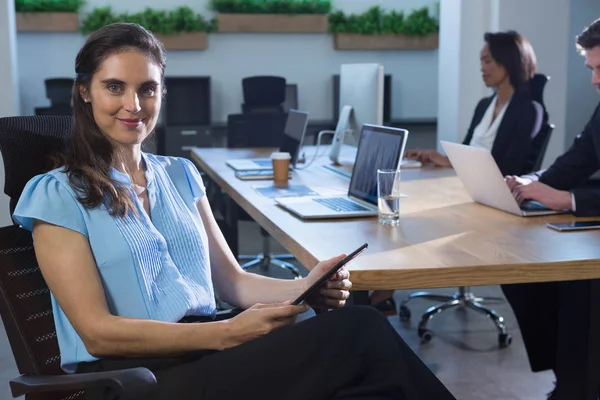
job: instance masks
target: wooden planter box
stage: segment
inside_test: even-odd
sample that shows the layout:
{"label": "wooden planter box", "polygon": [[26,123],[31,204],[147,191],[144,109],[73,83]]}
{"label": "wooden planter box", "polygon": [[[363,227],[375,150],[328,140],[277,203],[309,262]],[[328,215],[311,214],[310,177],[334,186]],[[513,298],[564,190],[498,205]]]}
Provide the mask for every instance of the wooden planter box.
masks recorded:
{"label": "wooden planter box", "polygon": [[208,36],[206,32],[186,32],[170,35],[163,35],[157,34],[157,36],[163,43],[166,50],[206,50],[208,46]]}
{"label": "wooden planter box", "polygon": [[47,12],[25,13],[18,12],[20,13],[16,13],[16,25],[17,31],[24,32],[77,32],[79,29],[78,13],[70,12]]}
{"label": "wooden planter box", "polygon": [[270,14],[217,14],[217,20],[218,32],[221,33],[322,33],[328,33],[328,16],[324,14],[304,14],[292,15]]}
{"label": "wooden planter box", "polygon": [[339,33],[334,35],[334,47],[338,50],[414,50],[437,49],[439,44],[439,35],[436,33],[425,36],[419,37],[392,34],[388,35],[369,35],[355,34]]}

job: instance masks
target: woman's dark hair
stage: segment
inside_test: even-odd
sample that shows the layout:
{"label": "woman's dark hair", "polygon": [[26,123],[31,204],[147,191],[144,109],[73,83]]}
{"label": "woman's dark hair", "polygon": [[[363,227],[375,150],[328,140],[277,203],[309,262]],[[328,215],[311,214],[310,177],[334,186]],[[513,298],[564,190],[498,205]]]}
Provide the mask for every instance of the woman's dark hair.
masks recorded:
{"label": "woman's dark hair", "polygon": [[536,55],[529,41],[515,31],[505,31],[507,32],[489,33],[485,33],[484,39],[487,44],[492,57],[496,62],[505,68],[509,77],[511,85],[516,89],[520,90],[528,88],[529,82],[536,72]]}
{"label": "woman's dark hair", "polygon": [[581,34],[577,35],[576,39],[576,43],[578,50],[582,53],[595,47],[600,45],[600,19],[597,19],[584,29]]}
{"label": "woman's dark hair", "polygon": [[133,202],[128,191],[122,184],[111,178],[110,172],[117,156],[112,144],[102,132],[95,121],[91,104],[84,101],[80,92],[89,93],[92,79],[104,60],[115,53],[133,50],[141,51],[160,68],[162,82],[166,65],[166,58],[163,44],[151,33],[140,25],[131,23],[114,23],[103,27],[91,34],[77,55],[75,63],[76,78],[72,91],[73,125],[73,139],[61,161],[69,178],[70,183],[78,194],[78,200],[87,208],[95,208],[104,202],[111,215],[124,217],[131,210],[135,210]]}

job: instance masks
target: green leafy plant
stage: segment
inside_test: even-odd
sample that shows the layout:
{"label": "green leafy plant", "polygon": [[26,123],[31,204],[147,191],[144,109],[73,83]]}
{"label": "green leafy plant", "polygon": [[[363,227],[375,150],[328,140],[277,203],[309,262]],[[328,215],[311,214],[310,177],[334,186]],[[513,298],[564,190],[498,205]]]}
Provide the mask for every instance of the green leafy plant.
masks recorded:
{"label": "green leafy plant", "polygon": [[392,34],[418,36],[425,36],[439,31],[439,23],[438,19],[430,14],[428,6],[413,11],[406,16],[403,12],[391,11],[387,12],[378,6],[374,6],[361,15],[353,14],[347,15],[341,11],[332,12],[329,16],[329,31],[332,33],[348,33],[369,35]]}
{"label": "green leafy plant", "polygon": [[84,0],[15,0],[15,11],[18,12],[77,12],[84,3]]}
{"label": "green leafy plant", "polygon": [[183,32],[213,32],[215,29],[215,21],[208,21],[200,14],[196,14],[190,7],[185,6],[170,10],[156,10],[148,8],[141,12],[131,14],[127,13],[117,14],[113,13],[110,7],[103,7],[94,9],[86,18],[83,22],[81,32],[88,33],[93,32],[101,27],[114,22],[128,22],[137,23],[156,34],[173,34]]}
{"label": "green leafy plant", "polygon": [[332,10],[331,0],[211,0],[210,4],[210,8],[215,11],[221,13],[252,14],[327,14]]}

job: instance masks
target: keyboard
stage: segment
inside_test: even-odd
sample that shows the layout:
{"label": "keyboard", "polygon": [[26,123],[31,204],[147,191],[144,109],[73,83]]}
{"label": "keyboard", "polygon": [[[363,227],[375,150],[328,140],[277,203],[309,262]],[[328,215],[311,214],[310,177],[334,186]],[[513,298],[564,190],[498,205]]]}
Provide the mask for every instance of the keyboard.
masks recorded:
{"label": "keyboard", "polygon": [[335,211],[341,212],[364,211],[369,211],[369,209],[349,200],[350,199],[344,198],[313,198],[314,201],[327,207]]}

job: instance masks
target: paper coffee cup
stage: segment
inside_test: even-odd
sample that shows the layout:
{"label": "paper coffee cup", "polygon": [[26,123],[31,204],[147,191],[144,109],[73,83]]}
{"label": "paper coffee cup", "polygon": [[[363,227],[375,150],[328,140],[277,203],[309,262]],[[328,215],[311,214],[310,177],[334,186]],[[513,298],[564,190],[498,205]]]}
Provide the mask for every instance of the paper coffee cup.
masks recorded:
{"label": "paper coffee cup", "polygon": [[291,159],[290,153],[286,152],[275,152],[271,154],[271,158],[273,167],[274,185],[276,186],[283,187],[288,186],[288,181],[289,167]]}

